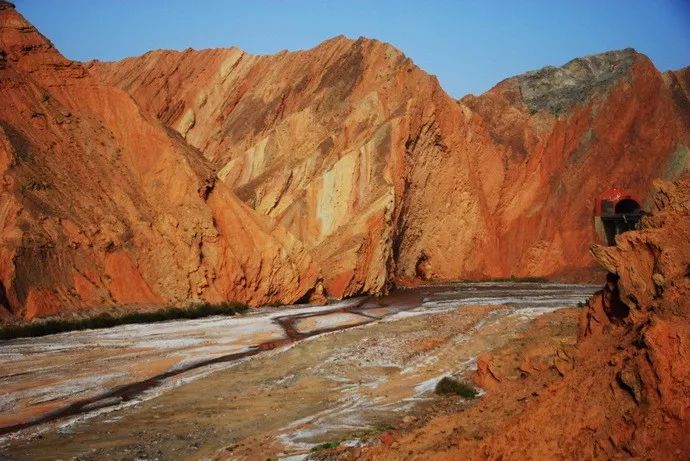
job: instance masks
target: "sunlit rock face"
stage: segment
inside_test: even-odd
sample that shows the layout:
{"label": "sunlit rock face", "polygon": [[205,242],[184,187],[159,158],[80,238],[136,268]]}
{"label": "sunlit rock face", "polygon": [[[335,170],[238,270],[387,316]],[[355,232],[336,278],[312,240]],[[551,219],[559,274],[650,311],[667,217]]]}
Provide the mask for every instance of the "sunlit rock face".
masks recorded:
{"label": "sunlit rock face", "polygon": [[611,184],[645,197],[653,177],[673,179],[688,169],[688,71],[660,74],[647,58],[630,49],[577,59],[561,68],[547,68],[503,81],[484,95],[452,100],[435,80],[389,44],[367,39],[333,38],[310,50],[255,57],[235,48],[180,52],[156,51],[114,63],[75,63],[65,58],[7,2],[0,4],[0,167],[3,171],[0,270],[2,314],[32,318],[84,308],[236,299],[255,305],[321,297],[385,292],[392,286],[431,280],[524,276],[585,277],[593,267],[587,248],[592,239],[592,199]]}
{"label": "sunlit rock face", "polygon": [[125,91],[94,79],[82,64],[67,60],[9,4],[0,2],[0,168],[3,180],[0,190],[0,249],[1,317],[35,318],[83,308],[180,303],[192,301],[235,299],[253,304],[296,301],[313,288],[319,271],[299,241],[266,217],[260,215],[241,202],[225,184],[216,180],[215,171],[204,158],[179,135],[145,113]]}
{"label": "sunlit rock face", "polygon": [[592,215],[594,197],[612,184],[646,197],[653,177],[680,174],[687,166],[688,127],[687,70],[662,76],[646,57],[630,49],[576,59],[560,68],[549,67],[503,81],[483,95],[453,100],[441,89],[435,77],[426,74],[395,48],[374,40],[336,37],[310,50],[255,57],[236,49],[157,51],[118,62],[90,64],[90,73],[127,91],[150,114],[176,130],[212,164],[218,178],[259,213],[270,216],[305,246],[322,271],[327,292],[335,297],[386,290],[392,280],[404,284],[417,280],[528,276],[586,277],[593,265],[587,249],[593,238]]}

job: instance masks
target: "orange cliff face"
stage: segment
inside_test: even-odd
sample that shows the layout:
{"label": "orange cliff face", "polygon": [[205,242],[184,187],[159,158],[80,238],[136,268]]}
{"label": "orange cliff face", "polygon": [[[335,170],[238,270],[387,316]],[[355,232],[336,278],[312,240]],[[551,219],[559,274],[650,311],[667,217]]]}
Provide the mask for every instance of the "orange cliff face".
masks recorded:
{"label": "orange cliff face", "polygon": [[319,276],[318,269],[297,239],[244,204],[220,181],[200,153],[154,118],[147,115],[125,91],[94,79],[82,64],[67,60],[7,2],[0,2],[0,168],[4,180],[0,189],[0,318],[12,316],[30,319],[80,308],[181,303],[197,300],[218,301],[232,299],[256,305],[273,302],[294,302],[312,290]]}
{"label": "orange cliff face", "polygon": [[560,68],[547,68],[503,81],[484,95],[452,100],[434,79],[391,46],[374,40],[336,37],[310,50],[255,57],[237,49],[158,51],[112,63],[93,62],[88,70],[103,81],[122,87],[150,114],[176,130],[208,159],[220,179],[257,212],[271,217],[303,243],[322,271],[328,293],[337,297],[386,290],[392,280],[402,283],[423,279],[452,279],[518,276],[559,276],[572,279],[585,276],[595,267],[587,250],[594,237],[592,221],[593,199],[612,184],[646,197],[653,177],[672,179],[688,169],[687,72],[660,74],[646,57],[630,49],[577,59]]}
{"label": "orange cliff face", "polygon": [[426,280],[528,276],[580,277],[593,269],[587,249],[593,238],[592,213],[594,197],[613,184],[646,197],[653,177],[675,178],[688,168],[688,69],[661,75],[647,58],[630,49],[577,59],[560,68],[547,68],[506,80],[482,96],[452,100],[436,81],[390,45],[373,40],[336,37],[310,50],[255,57],[235,48],[180,52],[158,51],[112,63],[78,63],[67,60],[5,1],[0,24],[0,166],[3,170],[0,275],[4,313],[32,317],[90,307],[233,299],[255,304],[295,301],[325,286],[327,294],[338,297],[387,291],[392,285]]}
{"label": "orange cliff face", "polygon": [[532,273],[553,274],[572,271],[592,265],[587,249],[593,241],[592,219],[595,197],[610,186],[621,187],[648,201],[651,181],[658,176],[671,181],[690,168],[688,160],[678,161],[678,157],[686,158],[690,137],[690,125],[685,122],[682,114],[689,109],[688,101],[675,98],[665,79],[645,56],[628,49],[573,60],[561,68],[547,68],[506,80],[481,97],[467,97],[462,100],[480,115],[491,136],[506,148],[504,180],[500,195],[502,204],[495,212],[503,229],[497,248],[510,266],[532,268]]}

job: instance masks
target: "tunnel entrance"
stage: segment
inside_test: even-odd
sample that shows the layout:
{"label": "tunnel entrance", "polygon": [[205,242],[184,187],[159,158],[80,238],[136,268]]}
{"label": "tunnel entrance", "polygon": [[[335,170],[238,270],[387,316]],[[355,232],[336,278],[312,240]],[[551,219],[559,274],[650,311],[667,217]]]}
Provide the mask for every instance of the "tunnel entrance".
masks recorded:
{"label": "tunnel entrance", "polygon": [[642,209],[639,201],[632,194],[619,189],[613,188],[606,191],[599,196],[596,201],[594,217],[595,223],[595,230],[601,242],[609,246],[616,245],[615,237],[621,233],[636,229],[639,221],[646,214]]}
{"label": "tunnel entrance", "polygon": [[640,212],[641,208],[637,201],[633,199],[628,198],[620,200],[616,205],[614,209],[616,214],[627,214]]}

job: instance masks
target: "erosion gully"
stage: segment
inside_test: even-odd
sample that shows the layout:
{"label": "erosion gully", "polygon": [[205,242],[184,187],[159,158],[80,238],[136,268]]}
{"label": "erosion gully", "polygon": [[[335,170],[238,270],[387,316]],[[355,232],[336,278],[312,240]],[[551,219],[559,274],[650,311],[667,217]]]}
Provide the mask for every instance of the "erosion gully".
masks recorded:
{"label": "erosion gully", "polygon": [[418,414],[434,400],[433,386],[445,374],[467,379],[477,355],[492,350],[524,330],[535,316],[584,301],[597,287],[584,285],[523,283],[462,283],[401,290],[381,298],[362,297],[322,306],[286,306],[279,308],[263,308],[244,316],[175,321],[145,325],[133,325],[0,342],[0,459],[265,459],[271,456],[302,460],[316,444],[326,441],[356,438],[394,423],[406,415]]}

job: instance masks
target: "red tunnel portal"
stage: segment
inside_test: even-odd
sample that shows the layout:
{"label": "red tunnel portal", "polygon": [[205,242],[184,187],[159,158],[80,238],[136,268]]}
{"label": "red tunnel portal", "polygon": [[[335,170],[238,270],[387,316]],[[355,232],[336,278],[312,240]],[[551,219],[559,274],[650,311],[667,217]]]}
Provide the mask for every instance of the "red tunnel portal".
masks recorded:
{"label": "red tunnel portal", "polygon": [[641,208],[639,199],[629,192],[616,188],[612,188],[599,195],[595,203],[594,218],[595,230],[600,240],[604,243],[610,246],[616,244],[615,239],[616,235],[636,228],[638,221],[646,214]]}

